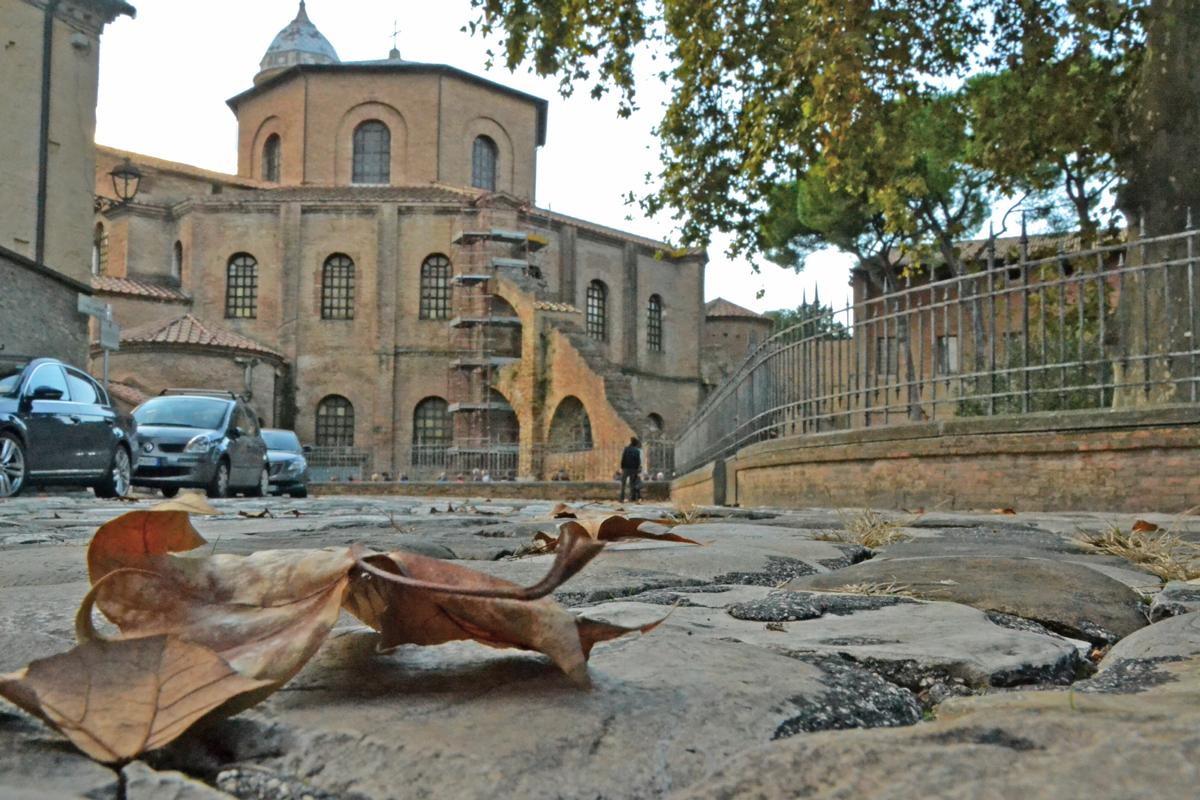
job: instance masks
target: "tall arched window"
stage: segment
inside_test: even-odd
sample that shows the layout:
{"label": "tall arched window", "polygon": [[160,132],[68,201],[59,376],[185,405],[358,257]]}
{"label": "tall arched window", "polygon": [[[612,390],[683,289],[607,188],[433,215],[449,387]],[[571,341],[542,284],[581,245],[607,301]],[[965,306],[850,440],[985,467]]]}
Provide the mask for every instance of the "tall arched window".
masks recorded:
{"label": "tall arched window", "polygon": [[421,269],[419,318],[434,320],[448,319],[450,310],[450,261],[445,255],[435,254],[425,259]]}
{"label": "tall arched window", "polygon": [[97,223],[94,229],[92,259],[92,275],[107,275],[108,265],[108,235],[103,223]]}
{"label": "tall arched window", "polygon": [[355,417],[353,405],[347,398],[339,395],[329,395],[322,399],[318,405],[316,416],[316,432],[315,441],[318,446],[352,447],[354,443],[354,427]]}
{"label": "tall arched window", "polygon": [[176,241],[173,246],[172,250],[171,271],[171,276],[176,280],[180,280],[182,276],[183,248],[181,241]]}
{"label": "tall arched window", "polygon": [[586,325],[588,335],[597,340],[602,341],[607,341],[607,286],[599,280],[594,280],[588,285],[586,303]]}
{"label": "tall arched window", "polygon": [[225,313],[226,318],[257,318],[257,263],[253,256],[245,253],[240,253],[233,256],[227,264],[226,306]]}
{"label": "tall arched window", "polygon": [[452,443],[452,427],[447,401],[439,397],[430,397],[421,401],[414,410],[413,423],[413,441],[412,464],[424,466],[439,466],[444,464],[446,448]]}
{"label": "tall arched window", "polygon": [[279,134],[271,134],[264,143],[262,157],[262,180],[269,182],[279,182],[281,169],[281,140]]}
{"label": "tall arched window", "polygon": [[663,307],[662,298],[656,294],[649,297],[647,324],[647,347],[652,352],[663,352]]}
{"label": "tall arched window", "polygon": [[354,318],[354,292],[355,272],[354,261],[344,254],[333,254],[325,262],[322,275],[321,315],[322,319],[349,320]]}
{"label": "tall arched window", "polygon": [[498,148],[494,140],[487,136],[481,135],[474,140],[472,159],[472,186],[487,191],[496,191]]}
{"label": "tall arched window", "polygon": [[352,182],[358,184],[386,184],[390,182],[391,141],[389,127],[377,120],[370,120],[360,124],[353,133],[353,153]]}

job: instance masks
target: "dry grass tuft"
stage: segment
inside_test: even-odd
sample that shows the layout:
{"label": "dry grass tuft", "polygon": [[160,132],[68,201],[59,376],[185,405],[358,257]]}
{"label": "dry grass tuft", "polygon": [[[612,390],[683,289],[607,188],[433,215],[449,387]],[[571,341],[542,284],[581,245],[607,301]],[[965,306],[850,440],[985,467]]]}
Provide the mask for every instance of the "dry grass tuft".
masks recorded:
{"label": "dry grass tuft", "polygon": [[901,532],[902,528],[906,527],[917,518],[919,514],[907,519],[886,519],[880,514],[869,509],[863,509],[851,517],[839,509],[838,514],[843,526],[842,531],[829,531],[818,534],[813,538],[823,541],[853,543],[872,549],[878,548],[897,542],[910,540],[912,537]]}
{"label": "dry grass tuft", "polygon": [[916,599],[916,596],[907,585],[900,585],[893,582],[888,584],[878,583],[866,583],[848,584],[838,588],[823,590],[828,592],[874,596],[896,596]]}
{"label": "dry grass tuft", "polygon": [[1127,534],[1114,526],[1101,534],[1091,535],[1086,534],[1079,540],[1084,546],[1099,552],[1123,558],[1158,576],[1165,581],[1189,581],[1200,577],[1200,546],[1183,540],[1173,527],[1164,531],[1152,525],[1153,530],[1139,530],[1137,526]]}
{"label": "dry grass tuft", "polygon": [[710,515],[700,507],[694,504],[680,503],[674,503],[671,515],[672,519],[669,524],[689,525],[702,523],[710,518]]}

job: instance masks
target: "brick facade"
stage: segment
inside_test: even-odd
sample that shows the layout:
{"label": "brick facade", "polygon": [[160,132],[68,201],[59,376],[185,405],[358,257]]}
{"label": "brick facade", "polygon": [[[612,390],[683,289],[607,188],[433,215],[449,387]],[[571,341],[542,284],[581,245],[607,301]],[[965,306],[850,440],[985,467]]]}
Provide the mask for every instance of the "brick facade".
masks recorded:
{"label": "brick facade", "polygon": [[[1200,409],[1188,405],[1145,411],[1080,411],[944,421],[782,439],[751,446],[724,462],[726,503],[747,506],[816,506],[969,509],[1012,508],[1021,511],[1183,512],[1200,504]],[[716,492],[712,464],[672,483],[672,498],[680,502],[711,503]]]}

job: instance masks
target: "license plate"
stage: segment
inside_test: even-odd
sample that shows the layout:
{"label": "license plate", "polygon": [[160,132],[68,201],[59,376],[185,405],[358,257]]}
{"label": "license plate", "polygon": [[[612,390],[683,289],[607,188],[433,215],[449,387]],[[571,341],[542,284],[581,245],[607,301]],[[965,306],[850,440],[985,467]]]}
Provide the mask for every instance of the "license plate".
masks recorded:
{"label": "license plate", "polygon": [[142,467],[157,467],[162,465],[162,459],[154,457],[138,457],[137,466]]}

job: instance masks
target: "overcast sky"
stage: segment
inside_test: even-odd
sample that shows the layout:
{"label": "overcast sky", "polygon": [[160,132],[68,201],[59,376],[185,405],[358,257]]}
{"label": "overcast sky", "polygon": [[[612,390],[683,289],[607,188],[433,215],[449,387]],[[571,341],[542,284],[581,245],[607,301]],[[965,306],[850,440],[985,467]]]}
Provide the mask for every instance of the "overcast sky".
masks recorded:
{"label": "overcast sky", "polygon": [[[365,0],[309,0],[308,15],[345,61],[385,58],[392,44],[393,22],[399,23],[398,47],[406,60],[449,64],[550,100],[548,142],[539,152],[537,203],[542,207],[655,238],[669,237],[673,228],[669,219],[648,219],[622,201],[629,190],[642,191],[645,173],[658,171],[658,141],[650,134],[668,94],[652,77],[654,64],[646,62],[638,97],[642,109],[630,119],[618,119],[614,99],[591,100],[585,89],[566,101],[557,94],[557,82],[499,68],[486,71],[486,41],[459,31],[472,14],[468,0],[440,0],[430,3]],[[297,0],[209,0],[202,4],[165,0],[135,0],[137,20],[122,18],[107,28],[102,39],[97,134],[98,143],[225,172],[236,172],[236,123],[224,101],[250,87],[263,54],[277,32],[295,16]],[[747,263],[726,259],[723,242],[717,239],[710,249],[706,298],[722,297],[758,311],[797,306],[804,290],[811,297],[816,286],[824,303],[845,304],[849,259],[836,255],[815,257],[801,276],[768,264],[756,275]]]}

